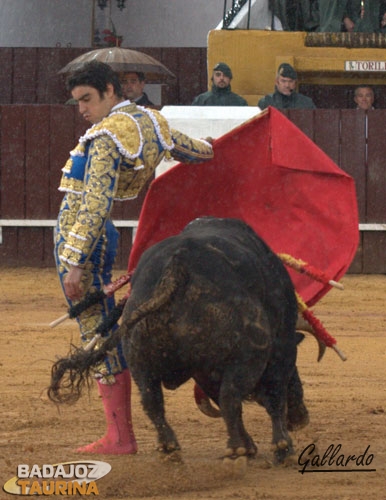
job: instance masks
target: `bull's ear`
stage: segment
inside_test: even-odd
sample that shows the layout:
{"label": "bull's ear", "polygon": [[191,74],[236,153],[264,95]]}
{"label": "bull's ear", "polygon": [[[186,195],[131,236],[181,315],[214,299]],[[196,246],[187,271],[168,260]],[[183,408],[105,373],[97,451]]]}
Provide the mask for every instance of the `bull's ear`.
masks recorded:
{"label": "bull's ear", "polygon": [[301,343],[305,337],[306,336],[302,333],[298,331],[296,331],[296,343],[297,345]]}

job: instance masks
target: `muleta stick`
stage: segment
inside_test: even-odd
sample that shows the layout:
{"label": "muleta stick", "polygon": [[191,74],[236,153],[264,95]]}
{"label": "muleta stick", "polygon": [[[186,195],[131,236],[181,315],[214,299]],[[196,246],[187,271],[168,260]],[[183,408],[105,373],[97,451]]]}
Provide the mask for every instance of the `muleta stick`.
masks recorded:
{"label": "muleta stick", "polygon": [[94,347],[100,338],[104,337],[108,332],[118,321],[122,314],[125,305],[127,300],[130,295],[131,291],[130,284],[126,294],[122,298],[109,313],[104,320],[100,323],[96,329],[96,334],[91,340],[84,348],[85,351],[91,351]]}
{"label": "muleta stick", "polygon": [[122,287],[131,280],[132,272],[126,274],[121,276],[116,280],[104,286],[102,290],[98,290],[94,292],[86,294],[85,298],[80,302],[70,307],[67,313],[59,318],[51,322],[49,326],[53,328],[64,321],[69,318],[71,319],[75,318],[80,314],[91,306],[97,303],[105,298],[113,295],[116,291]]}

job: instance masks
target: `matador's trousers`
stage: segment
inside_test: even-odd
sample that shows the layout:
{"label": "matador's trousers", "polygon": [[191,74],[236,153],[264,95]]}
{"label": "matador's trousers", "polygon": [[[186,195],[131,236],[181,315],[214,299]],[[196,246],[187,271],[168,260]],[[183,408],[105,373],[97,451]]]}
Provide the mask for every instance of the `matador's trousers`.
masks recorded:
{"label": "matador's trousers", "polygon": [[[119,233],[109,219],[90,257],[85,266],[82,281],[85,292],[91,293],[97,290],[101,290],[103,286],[111,282],[112,269],[116,255]],[[115,305],[114,297],[108,297],[91,306],[77,317],[82,342],[88,343],[95,336],[95,330]],[[58,275],[64,292],[64,279],[68,271],[67,264],[60,260],[61,248],[66,242],[66,228],[64,224],[68,213],[68,207],[64,198],[59,215],[54,237],[54,253]],[[97,378],[103,377],[107,383],[112,375],[119,373],[127,367],[120,344],[116,350],[111,352],[105,359],[103,363],[96,368],[95,373]],[[70,307],[75,303],[65,297]],[[104,342],[103,337],[98,343]]]}

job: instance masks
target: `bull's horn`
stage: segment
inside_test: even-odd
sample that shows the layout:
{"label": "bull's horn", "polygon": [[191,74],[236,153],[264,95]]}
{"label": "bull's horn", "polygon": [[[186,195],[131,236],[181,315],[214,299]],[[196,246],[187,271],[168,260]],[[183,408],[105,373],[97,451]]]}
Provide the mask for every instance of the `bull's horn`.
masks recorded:
{"label": "bull's horn", "polygon": [[314,331],[311,325],[300,315],[298,315],[298,317],[296,327],[296,331],[304,331],[309,333],[313,335],[317,341],[319,350],[318,355],[317,361],[320,362],[324,355],[326,350],[326,344],[323,342],[316,336]]}
{"label": "bull's horn", "polygon": [[213,406],[210,399],[202,390],[196,383],[194,389],[194,397],[197,405],[201,412],[207,416],[213,418],[217,418],[221,417],[221,413],[219,409]]}

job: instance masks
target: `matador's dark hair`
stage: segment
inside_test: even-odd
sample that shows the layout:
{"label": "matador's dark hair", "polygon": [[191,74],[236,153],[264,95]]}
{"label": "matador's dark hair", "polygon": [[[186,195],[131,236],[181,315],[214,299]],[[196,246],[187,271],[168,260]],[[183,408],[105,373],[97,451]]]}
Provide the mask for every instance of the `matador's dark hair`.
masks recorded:
{"label": "matador's dark hair", "polygon": [[67,89],[71,92],[76,86],[90,86],[96,89],[102,97],[107,88],[107,84],[112,84],[114,89],[115,94],[119,97],[122,97],[122,91],[118,75],[109,65],[99,61],[92,61],[85,64],[77,70],[76,70],[67,78]]}

